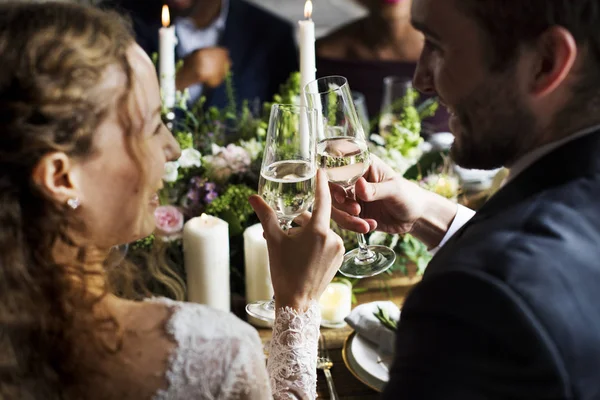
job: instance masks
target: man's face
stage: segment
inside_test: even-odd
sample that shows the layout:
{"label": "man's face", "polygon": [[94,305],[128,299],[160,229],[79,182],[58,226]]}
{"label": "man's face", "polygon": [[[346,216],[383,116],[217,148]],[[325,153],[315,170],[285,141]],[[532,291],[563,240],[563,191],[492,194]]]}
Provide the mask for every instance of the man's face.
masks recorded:
{"label": "man's face", "polygon": [[528,105],[526,86],[519,79],[517,59],[514,66],[500,72],[492,71],[486,58],[486,45],[485,34],[474,19],[457,7],[457,0],[413,0],[412,19],[414,26],[425,34],[426,42],[414,78],[415,87],[425,93],[436,94],[451,114],[449,126],[456,139],[450,153],[456,163],[467,168],[491,169],[509,164],[522,155],[530,146],[536,127],[536,119]]}

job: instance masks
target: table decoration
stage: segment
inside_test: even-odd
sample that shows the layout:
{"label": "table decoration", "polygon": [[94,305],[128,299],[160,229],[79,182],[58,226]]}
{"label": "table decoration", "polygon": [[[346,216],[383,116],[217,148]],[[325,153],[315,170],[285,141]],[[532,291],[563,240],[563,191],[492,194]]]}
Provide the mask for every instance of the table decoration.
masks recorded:
{"label": "table decoration", "polygon": [[164,107],[170,109],[174,107],[176,98],[176,83],[175,85],[176,74],[175,49],[177,42],[175,27],[170,25],[170,15],[168,6],[164,5],[162,9],[162,26],[159,30],[159,76],[160,86],[164,102]]}
{"label": "table decoration", "polygon": [[[244,245],[245,279],[246,299],[249,303],[272,298],[274,294],[270,276],[270,270],[267,245],[263,233],[263,229],[261,224],[255,224],[246,229],[243,235]],[[249,316],[249,320],[254,326],[268,327],[273,325],[270,322],[257,319]]]}
{"label": "table decoration", "polygon": [[338,279],[340,280],[335,280],[329,284],[319,300],[322,319],[322,326],[327,327],[336,327],[345,326],[344,319],[350,314],[352,307],[352,284],[346,279]]}
{"label": "table decoration", "polygon": [[230,300],[229,279],[230,269],[228,224],[224,221],[213,216],[202,214],[201,216],[192,218],[185,223],[183,230],[183,249],[187,283],[187,301],[208,305],[226,312],[230,312]]}
{"label": "table decoration", "polygon": [[[230,282],[229,289],[233,295],[244,297],[247,293],[246,272],[255,268],[250,264],[245,264],[243,231],[259,222],[246,199],[257,190],[270,108],[273,103],[296,104],[300,102],[301,73],[293,73],[271,101],[258,106],[245,101],[238,108],[231,74],[226,77],[228,99],[227,106],[221,110],[213,107],[205,109],[205,98],[201,97],[195,105],[187,107],[187,92],[176,92],[174,110],[164,110],[178,114],[172,125],[172,131],[182,150],[182,155],[177,161],[167,164],[164,176],[165,187],[159,193],[161,206],[170,206],[169,216],[157,214],[157,231],[149,237],[135,243],[130,249],[128,256],[137,262],[157,253],[168,266],[170,282],[152,281],[150,285],[155,294],[180,299],[182,290],[171,290],[178,283],[186,280],[182,233],[176,221],[174,209],[182,216],[184,223],[203,214],[214,216],[226,222],[229,228]],[[454,179],[448,171],[437,165],[432,169],[419,161],[429,156],[421,153],[420,120],[431,113],[436,103],[430,102],[425,106],[410,105],[386,135],[368,135],[368,149],[389,164],[398,172],[421,184],[450,198],[456,198],[453,185],[439,184],[435,177]],[[422,274],[431,256],[423,244],[410,235],[391,235],[372,233],[367,239],[371,243],[384,242],[395,250],[397,257],[389,276]],[[355,234],[337,228],[333,222],[333,227],[344,240],[348,250],[356,247]],[[159,228],[169,221],[174,224],[166,230]],[[215,248],[221,246],[220,242],[213,244]],[[416,97],[416,92],[410,95]]]}

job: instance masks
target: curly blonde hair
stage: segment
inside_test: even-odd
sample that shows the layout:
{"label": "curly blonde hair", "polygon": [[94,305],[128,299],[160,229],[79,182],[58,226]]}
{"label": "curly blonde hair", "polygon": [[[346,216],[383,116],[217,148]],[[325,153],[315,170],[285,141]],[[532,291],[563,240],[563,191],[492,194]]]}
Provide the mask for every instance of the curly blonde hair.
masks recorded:
{"label": "curly blonde hair", "polygon": [[[127,87],[120,99],[124,108],[131,92],[132,72],[125,53],[134,40],[130,29],[119,15],[84,6],[66,3],[31,3],[9,2],[0,4],[0,51],[2,63],[0,70],[0,398],[49,399],[70,397],[69,388],[81,384],[90,371],[80,364],[78,344],[84,341],[99,342],[97,333],[107,329],[118,329],[116,321],[109,316],[101,320],[94,319],[92,309],[108,291],[108,285],[102,295],[92,296],[86,290],[85,283],[91,273],[85,269],[86,250],[79,248],[67,232],[82,228],[82,224],[74,218],[65,205],[51,201],[31,179],[34,168],[45,155],[52,152],[63,152],[72,157],[86,157],[92,150],[93,134],[107,113],[114,99],[95,90],[108,66],[118,66],[127,76]],[[59,265],[52,256],[57,244],[76,247],[79,257],[67,265]]]}

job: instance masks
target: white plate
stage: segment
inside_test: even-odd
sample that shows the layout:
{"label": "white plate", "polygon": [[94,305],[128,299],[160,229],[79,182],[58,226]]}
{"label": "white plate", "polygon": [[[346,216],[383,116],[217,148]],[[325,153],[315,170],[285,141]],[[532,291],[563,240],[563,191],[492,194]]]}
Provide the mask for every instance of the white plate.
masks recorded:
{"label": "white plate", "polygon": [[389,380],[389,369],[391,366],[392,357],[390,355],[382,356],[377,352],[377,346],[366,340],[354,332],[348,338],[344,346],[343,355],[346,365],[354,376],[366,385],[377,391],[381,392]]}

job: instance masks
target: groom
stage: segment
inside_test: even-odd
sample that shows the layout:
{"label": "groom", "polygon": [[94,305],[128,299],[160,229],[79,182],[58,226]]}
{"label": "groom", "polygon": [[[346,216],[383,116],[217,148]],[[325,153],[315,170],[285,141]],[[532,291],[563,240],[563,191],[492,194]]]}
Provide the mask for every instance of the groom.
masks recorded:
{"label": "groom", "polygon": [[441,246],[422,279],[406,299],[397,332],[396,357],[383,399],[429,400],[512,399],[600,399],[600,29],[600,4],[599,0],[413,0],[412,23],[425,35],[425,45],[414,79],[415,86],[426,94],[436,94],[452,114],[450,124],[455,140],[451,156],[463,167],[489,169],[507,165],[511,173],[505,186],[476,214],[420,189],[396,175],[378,160],[357,184],[356,194],[362,201],[362,220],[351,216],[361,211],[358,203],[345,199],[342,193],[334,189],[334,217],[342,227],[364,233],[376,227],[387,232],[410,232],[433,248]]}

